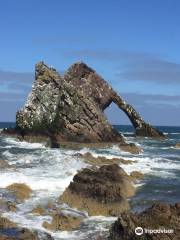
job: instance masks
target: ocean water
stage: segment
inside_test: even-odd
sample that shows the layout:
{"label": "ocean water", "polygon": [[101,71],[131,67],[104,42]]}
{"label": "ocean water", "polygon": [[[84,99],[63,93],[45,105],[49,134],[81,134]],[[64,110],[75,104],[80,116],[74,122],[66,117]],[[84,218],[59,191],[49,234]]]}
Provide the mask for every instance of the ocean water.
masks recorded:
{"label": "ocean water", "polygon": [[[82,159],[74,156],[75,153],[83,153],[90,152],[95,156],[106,156],[107,158],[120,157],[128,160],[129,159],[135,162],[130,165],[121,165],[128,174],[134,171],[141,171],[144,175],[144,179],[140,181],[136,184],[137,194],[130,200],[130,204],[133,211],[141,211],[150,205],[155,201],[164,201],[172,203],[180,201],[180,149],[174,148],[175,144],[180,141],[180,127],[157,127],[167,135],[167,139],[163,140],[154,140],[146,138],[135,138],[133,135],[133,128],[130,126],[115,126],[118,131],[122,132],[127,142],[134,142],[142,148],[143,152],[136,155],[120,151],[117,146],[105,149],[92,149],[84,148],[78,151],[73,150],[51,149],[47,148],[42,144],[34,143],[20,142],[16,139],[8,137],[0,136],[0,159],[6,159],[10,165],[16,166],[12,169],[0,169],[0,193],[2,194],[4,188],[13,183],[25,183],[33,189],[33,193],[32,197],[23,203],[18,204],[18,209],[16,213],[10,212],[5,212],[2,214],[22,226],[43,231],[47,231],[42,226],[43,221],[51,221],[51,216],[36,216],[30,213],[35,206],[44,205],[51,201],[55,202],[69,184],[78,170],[86,166]],[[78,211],[70,208],[66,205],[61,206],[72,214],[83,215],[86,217],[79,231],[69,231],[49,232],[54,238],[63,240],[67,239],[74,240],[96,239],[97,234],[107,232],[110,225],[117,218],[100,216],[92,217],[88,217],[87,213]],[[0,123],[0,128],[14,126],[14,123]]]}

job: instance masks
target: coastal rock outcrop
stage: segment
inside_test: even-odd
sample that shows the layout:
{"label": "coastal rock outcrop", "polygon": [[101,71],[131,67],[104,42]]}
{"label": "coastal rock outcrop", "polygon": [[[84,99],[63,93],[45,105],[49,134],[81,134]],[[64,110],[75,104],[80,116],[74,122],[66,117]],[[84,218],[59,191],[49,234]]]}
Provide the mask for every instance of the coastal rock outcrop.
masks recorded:
{"label": "coastal rock outcrop", "polygon": [[136,135],[140,136],[155,137],[162,137],[165,135],[150,125],[150,124],[146,123],[133,107],[129,104],[119,95],[117,93],[106,81],[91,68],[84,63],[80,62],[72,65],[64,75],[64,79],[79,89],[89,98],[94,100],[94,101],[99,107],[103,111],[113,102],[128,116],[133,126],[134,126]]}
{"label": "coastal rock outcrop", "polygon": [[134,109],[133,107],[128,104],[112,89],[110,85],[93,70],[83,63],[76,63],[70,67],[63,77],[53,68],[49,67],[42,62],[36,64],[35,73],[35,82],[31,93],[29,96],[25,105],[21,110],[17,112],[16,119],[16,129],[20,132],[23,137],[36,135],[38,137],[46,136],[50,138],[52,146],[56,146],[60,143],[65,142],[118,142],[125,145],[124,137],[113,128],[106,118],[103,111],[113,102],[117,104],[121,110],[122,110],[127,114],[136,130],[137,135],[153,137],[163,137],[163,134],[145,122]]}
{"label": "coastal rock outcrop", "polygon": [[42,133],[53,138],[57,142],[75,141],[80,142],[103,142],[101,141],[110,142],[120,142],[124,143],[123,137],[117,132],[114,129],[108,122],[104,114],[94,101],[88,98],[88,96],[79,90],[78,87],[71,84],[63,79],[56,70],[47,66],[42,62],[36,65],[35,78],[34,86],[32,92],[29,96],[27,102],[22,110],[17,113],[16,123],[18,128],[21,129],[22,134],[35,133]]}
{"label": "coastal rock outcrop", "polygon": [[124,170],[116,164],[110,165],[104,165],[97,169],[90,169],[86,168],[82,170],[74,176],[73,180],[60,198],[60,202],[64,202],[68,204],[72,207],[87,211],[91,215],[109,215],[116,216],[129,208],[127,198],[133,196],[135,192],[134,186],[130,180],[130,177],[126,174]]}
{"label": "coastal rock outcrop", "polygon": [[[109,240],[121,240],[119,239],[128,240],[178,240],[180,235],[180,203],[175,204],[174,206],[166,203],[162,203],[157,202],[153,206],[142,212],[138,214],[128,212],[122,213],[116,222],[111,227]],[[143,230],[143,234],[139,235],[135,234],[135,229],[140,226]],[[144,229],[158,230],[154,232],[148,232]],[[166,233],[161,231],[166,230]],[[161,233],[156,233],[159,231]],[[167,231],[170,230],[170,232]]]}

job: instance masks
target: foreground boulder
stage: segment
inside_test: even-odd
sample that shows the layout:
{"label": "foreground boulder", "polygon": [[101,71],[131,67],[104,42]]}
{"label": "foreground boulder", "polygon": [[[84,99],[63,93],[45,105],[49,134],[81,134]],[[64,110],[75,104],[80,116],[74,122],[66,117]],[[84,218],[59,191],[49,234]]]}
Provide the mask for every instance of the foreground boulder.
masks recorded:
{"label": "foreground boulder", "polygon": [[148,124],[146,124],[136,111],[119,96],[96,72],[83,63],[78,63],[71,66],[62,78],[54,68],[50,68],[42,62],[41,62],[36,65],[35,74],[35,82],[31,94],[30,94],[24,107],[17,113],[16,120],[17,129],[24,139],[35,136],[40,139],[46,137],[51,138],[51,146],[58,146],[59,143],[68,142],[117,142],[124,144],[125,142],[120,133],[115,130],[107,120],[103,111],[114,101],[128,116],[132,122],[138,135],[154,137],[161,137],[164,135]]}
{"label": "foreground boulder", "polygon": [[68,204],[72,207],[87,211],[91,215],[104,215],[108,216],[110,215],[115,216],[128,209],[129,207],[127,200],[127,198],[133,196],[135,190],[129,177],[124,171],[123,169],[116,164],[106,165],[94,170],[86,168],[81,171],[74,176],[73,180],[60,198],[60,201]]}
{"label": "foreground boulder", "polygon": [[[135,214],[128,212],[123,213],[113,225],[110,231],[110,235],[109,239],[112,240],[122,240],[120,239],[127,240],[178,240],[180,235],[180,204],[176,204],[173,206],[166,203],[155,203],[153,206],[139,214]],[[171,230],[171,232],[161,233],[154,233],[156,232],[150,233],[146,232],[146,229],[157,230]],[[138,227],[143,228],[143,235],[136,235],[134,230]]]}

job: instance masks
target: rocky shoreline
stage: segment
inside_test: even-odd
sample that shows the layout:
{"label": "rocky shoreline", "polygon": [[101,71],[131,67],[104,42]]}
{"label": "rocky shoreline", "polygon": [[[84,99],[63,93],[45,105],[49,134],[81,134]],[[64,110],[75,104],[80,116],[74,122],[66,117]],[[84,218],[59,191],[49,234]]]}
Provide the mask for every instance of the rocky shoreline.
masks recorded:
{"label": "rocky shoreline", "polygon": [[[127,152],[137,155],[143,152],[141,148],[133,143],[126,142],[125,138],[109,123],[103,111],[113,102],[128,116],[134,127],[136,136],[153,138],[162,140],[166,138],[164,134],[144,121],[132,106],[124,101],[112,88],[107,82],[92,69],[83,63],[75,63],[68,69],[64,76],[61,76],[54,68],[50,68],[42,62],[36,64],[34,85],[25,105],[21,110],[17,112],[15,128],[4,129],[1,133],[3,135],[17,137],[20,141],[37,142],[41,142],[52,148],[73,149],[79,150],[84,147],[89,148],[104,148],[111,147],[115,144],[119,151]],[[96,240],[100,239],[119,240],[134,240],[139,239],[156,240],[160,240],[159,236],[146,234],[139,238],[135,234],[135,228],[139,226],[146,228],[150,227],[154,228],[167,227],[169,226],[177,230],[170,236],[166,234],[162,235],[164,239],[169,239],[178,240],[180,219],[180,208],[178,203],[173,206],[163,203],[156,203],[150,208],[139,214],[130,213],[129,200],[135,193],[136,189],[134,184],[143,178],[143,174],[135,169],[128,175],[121,166],[123,164],[132,164],[132,160],[126,160],[122,158],[115,157],[110,159],[100,156],[96,157],[89,153],[84,154],[78,153],[74,155],[79,157],[86,163],[86,167],[77,172],[67,188],[59,197],[58,202],[53,202],[46,206],[38,206],[32,210],[32,214],[40,216],[47,215],[51,217],[51,221],[44,221],[42,225],[46,232],[36,231],[20,227],[3,216],[4,212],[12,211],[16,212],[18,204],[33,196],[33,190],[28,186],[24,184],[13,183],[5,188],[6,195],[10,196],[10,200],[2,196],[0,198],[0,240],[12,240],[16,239],[23,240],[54,239],[49,235],[48,231],[71,231],[79,229],[81,225],[88,216],[109,216],[118,217],[117,221],[113,224],[108,235],[104,236],[98,236]],[[63,209],[58,207],[58,204],[66,204],[72,208],[85,213],[72,215]],[[3,158],[0,162],[1,168],[12,168]],[[180,148],[178,143],[175,148]]]}

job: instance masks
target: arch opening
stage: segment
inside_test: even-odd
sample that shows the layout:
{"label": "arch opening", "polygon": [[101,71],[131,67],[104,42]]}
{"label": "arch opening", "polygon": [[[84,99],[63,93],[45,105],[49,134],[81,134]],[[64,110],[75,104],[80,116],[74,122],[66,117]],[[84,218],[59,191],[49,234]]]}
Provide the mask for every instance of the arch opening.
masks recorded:
{"label": "arch opening", "polygon": [[104,110],[104,113],[109,122],[117,129],[123,133],[127,133],[134,134],[134,130],[135,130],[133,125],[126,113],[122,110],[113,102]]}

